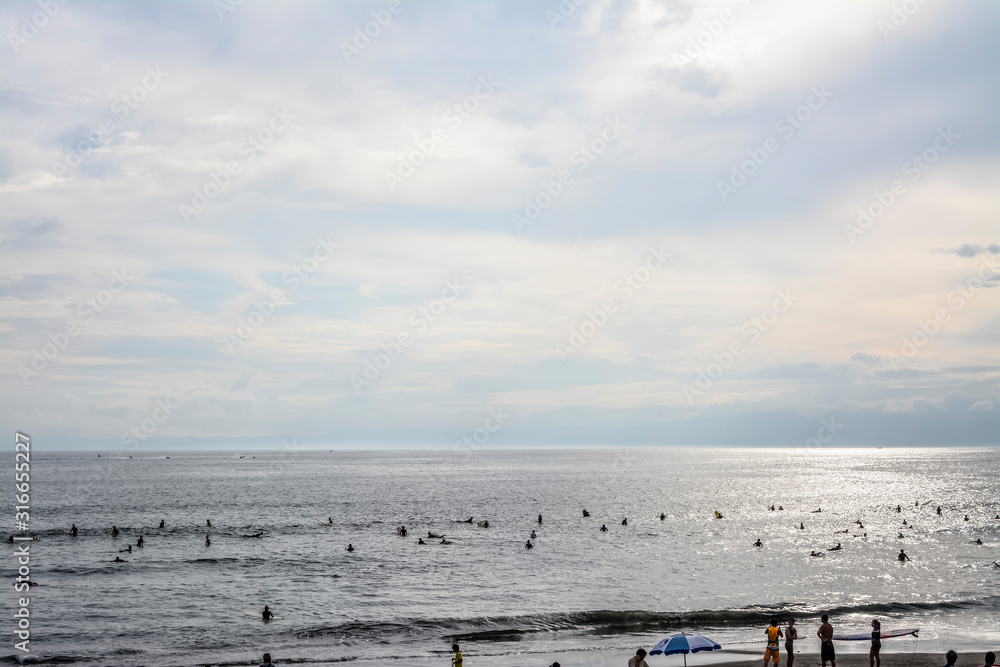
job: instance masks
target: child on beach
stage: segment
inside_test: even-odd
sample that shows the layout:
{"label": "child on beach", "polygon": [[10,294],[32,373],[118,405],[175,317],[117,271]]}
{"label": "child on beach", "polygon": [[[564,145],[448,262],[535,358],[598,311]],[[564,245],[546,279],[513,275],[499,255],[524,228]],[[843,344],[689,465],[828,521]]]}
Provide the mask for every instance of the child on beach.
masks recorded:
{"label": "child on beach", "polygon": [[463,663],[463,658],[458,644],[453,644],[451,648],[454,654],[452,661],[452,667],[462,667]]}
{"label": "child on beach", "polygon": [[870,659],[870,667],[880,667],[880,656],[881,640],[880,621],[873,619],[871,622],[872,629],[871,638],[871,645],[869,657]]}

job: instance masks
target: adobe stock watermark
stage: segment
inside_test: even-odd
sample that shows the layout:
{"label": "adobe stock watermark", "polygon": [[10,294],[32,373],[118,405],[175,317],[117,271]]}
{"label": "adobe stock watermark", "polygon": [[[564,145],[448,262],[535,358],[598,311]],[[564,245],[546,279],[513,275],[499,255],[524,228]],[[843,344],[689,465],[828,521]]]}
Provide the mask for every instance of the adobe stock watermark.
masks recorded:
{"label": "adobe stock watermark", "polygon": [[[436,152],[438,145],[448,140],[447,130],[442,127],[435,127],[425,137],[415,130],[412,132],[413,147],[400,152],[398,165],[395,170],[383,172],[389,191],[393,192]],[[446,111],[441,119],[452,132],[458,128],[479,109],[482,103],[489,99],[501,84],[493,80],[492,74],[478,79],[479,84],[472,93]]]}
{"label": "adobe stock watermark", "polygon": [[39,34],[61,11],[62,7],[68,4],[70,0],[38,0],[36,4],[41,10],[33,13],[30,18],[22,15],[20,28],[17,32],[9,31],[7,37],[14,52],[19,53],[20,49]]}
{"label": "adobe stock watermark", "polygon": [[472,453],[478,451],[488,444],[493,437],[507,422],[510,418],[503,407],[490,408],[482,425],[455,442],[453,446],[453,452],[465,462],[470,458]]}
{"label": "adobe stock watermark", "polygon": [[[232,353],[241,344],[249,340],[275,313],[279,307],[285,305],[288,294],[283,289],[273,289],[267,297],[253,302],[252,307],[246,315],[237,319],[237,323],[233,333],[227,333],[223,338],[228,353]],[[296,293],[320,267],[328,261],[339,247],[339,243],[332,241],[330,233],[326,237],[317,237],[311,253],[300,262],[293,265],[282,274],[282,282],[288,286],[288,293]]]}
{"label": "adobe stock watermark", "polygon": [[[520,213],[512,213],[511,218],[514,229],[520,234],[525,227],[532,225],[564,192],[566,188],[575,182],[575,176],[568,168],[558,172],[552,181],[541,181],[538,193],[525,199],[526,204]],[[616,141],[628,126],[621,122],[619,116],[612,119],[607,119],[604,126],[598,135],[579,147],[569,158],[569,163],[576,167],[577,174],[585,172],[591,164],[606,153],[610,145]]]}
{"label": "adobe stock watermark", "polygon": [[233,178],[241,173],[243,168],[254,160],[287,128],[295,117],[287,111],[287,106],[280,109],[274,108],[267,124],[255,133],[248,136],[238,147],[238,153],[245,158],[241,161],[235,160],[228,161],[224,168],[216,172],[209,172],[209,178],[204,185],[193,190],[194,195],[190,203],[179,203],[179,212],[185,223],[190,223],[192,218],[204,212],[215,198],[228,191]]}
{"label": "adobe stock watermark", "polygon": [[828,417],[824,417],[819,420],[819,427],[817,428],[815,437],[807,439],[804,444],[804,448],[813,449],[821,447],[830,443],[843,427],[843,424],[838,424],[835,416],[831,415]]}
{"label": "adobe stock watermark", "polygon": [[658,249],[650,246],[648,255],[644,262],[616,282],[613,288],[616,295],[620,295],[620,299],[610,298],[603,301],[598,308],[585,313],[586,318],[577,325],[569,327],[569,335],[566,343],[558,342],[555,346],[556,352],[563,363],[573,354],[583,349],[589,341],[618,311],[620,305],[629,301],[652,277],[654,273],[664,266],[672,255],[664,250],[662,244]]}
{"label": "adobe stock watermark", "polygon": [[[899,350],[888,353],[883,360],[883,366],[897,370],[910,361],[935,338],[942,328],[951,321],[951,314],[948,308],[938,308],[928,320],[918,320],[916,329],[909,335],[902,337]],[[976,274],[967,278],[946,294],[945,299],[955,312],[962,310],[988,282],[1000,274],[1000,260],[996,257],[986,257]]]}
{"label": "adobe stock watermark", "polygon": [[390,0],[384,9],[371,11],[372,20],[361,26],[356,27],[354,31],[354,39],[350,42],[340,42],[340,49],[345,58],[346,62],[350,63],[353,58],[361,54],[382,32],[386,28],[391,24],[393,17],[399,14],[403,8],[400,0]]}
{"label": "adobe stock watermark", "polygon": [[792,288],[777,291],[770,307],[764,308],[759,315],[748,319],[740,328],[740,333],[748,339],[745,343],[742,338],[734,340],[721,352],[713,354],[714,361],[703,370],[699,371],[695,384],[683,384],[682,391],[687,402],[692,405],[696,397],[711,389],[715,381],[719,380],[751,346],[757,342],[763,333],[768,331],[781,317],[789,311],[798,297],[792,294]]}
{"label": "adobe stock watermark", "polygon": [[926,2],[926,0],[905,0],[898,4],[894,4],[888,20],[884,19],[880,19],[876,24],[884,40],[888,41],[891,34],[900,30],[922,7]]}
{"label": "adobe stock watermark", "polygon": [[[52,162],[52,170],[54,175],[61,178],[67,177],[75,169],[81,165],[87,155],[112,141],[112,134],[117,128],[116,119],[107,115],[99,121],[96,128],[89,132],[81,131],[83,139],[79,141],[68,150],[61,161]],[[157,67],[146,67],[145,75],[140,82],[126,93],[117,95],[110,106],[110,110],[119,122],[126,120],[137,107],[149,97],[150,93],[156,90],[168,75]]]}
{"label": "adobe stock watermark", "polygon": [[551,10],[546,10],[544,16],[550,28],[555,30],[559,24],[564,23],[573,15],[578,7],[583,4],[584,0],[562,0],[555,11]]}
{"label": "adobe stock watermark", "polygon": [[238,8],[243,5],[244,0],[213,0],[212,5],[216,12],[220,22],[225,20],[227,14],[231,14]]}
{"label": "adobe stock watermark", "polygon": [[[686,65],[690,64],[702,56],[707,48],[723,35],[727,26],[735,20],[735,15],[732,9],[723,9],[716,18],[703,22],[704,29],[693,36],[688,38],[686,47],[683,53],[674,53],[673,58],[675,66],[679,69]],[[751,0],[737,0],[736,3],[742,11],[749,7]]]}
{"label": "adobe stock watermark", "polygon": [[[753,148],[746,151],[748,158],[737,164],[731,165],[729,178],[725,181],[719,179],[715,184],[721,199],[725,202],[740,189],[744,187],[755,174],[767,163],[771,156],[779,151],[781,147],[779,140],[769,136],[759,148]],[[811,93],[802,105],[778,119],[774,126],[784,141],[788,141],[833,97],[833,93],[827,90],[825,83],[810,89]]]}
{"label": "adobe stock watermark", "polygon": [[47,334],[48,342],[42,344],[40,348],[32,349],[31,361],[26,365],[20,364],[17,370],[24,386],[28,386],[30,380],[46,370],[69,346],[71,339],[85,334],[84,328],[95,320],[99,314],[103,313],[130,284],[136,278],[127,274],[127,269],[123,268],[112,272],[112,278],[108,281],[107,286],[91,296],[86,298],[77,304],[76,313],[83,323],[77,320],[67,322],[62,331]]}
{"label": "adobe stock watermark", "polygon": [[[887,190],[875,190],[874,199],[867,205],[857,209],[857,218],[855,224],[845,223],[843,227],[848,242],[853,245],[857,239],[874,226],[899,199],[907,190],[907,186],[902,179],[894,179],[889,185]],[[909,176],[910,183],[915,183],[947,152],[961,136],[956,133],[950,127],[938,127],[936,140],[919,154],[915,154],[901,166],[902,175]]]}
{"label": "adobe stock watermark", "polygon": [[121,444],[129,448],[129,451],[135,452],[139,447],[140,443],[145,441],[156,433],[161,425],[167,421],[174,414],[181,404],[171,389],[165,389],[163,398],[156,399],[155,406],[148,417],[141,420],[122,433],[120,440]]}
{"label": "adobe stock watermark", "polygon": [[436,321],[469,287],[460,284],[457,279],[446,280],[439,297],[419,306],[411,315],[408,321],[411,329],[398,333],[391,341],[380,345],[381,351],[366,359],[360,374],[356,373],[349,376],[355,395],[361,396],[363,390],[372,386],[392,364],[414,341],[418,336],[426,332],[432,323]]}

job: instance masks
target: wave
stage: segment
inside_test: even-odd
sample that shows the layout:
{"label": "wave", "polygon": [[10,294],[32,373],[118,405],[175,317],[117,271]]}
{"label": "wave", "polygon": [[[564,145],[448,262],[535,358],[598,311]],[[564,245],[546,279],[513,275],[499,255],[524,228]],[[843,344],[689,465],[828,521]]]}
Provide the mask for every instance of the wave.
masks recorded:
{"label": "wave", "polygon": [[876,603],[825,608],[797,603],[684,612],[658,612],[634,610],[607,610],[462,619],[413,619],[375,623],[353,622],[329,626],[323,626],[297,631],[296,636],[304,639],[336,634],[340,640],[368,641],[395,638],[408,640],[414,636],[433,634],[455,642],[500,642],[517,641],[539,633],[559,633],[597,635],[620,635],[694,629],[703,630],[764,626],[775,615],[785,618],[793,614],[799,621],[816,619],[824,613],[834,616],[871,615],[910,617],[929,613],[960,610],[1000,611],[1000,597],[992,596],[979,599],[934,602],[894,603]]}

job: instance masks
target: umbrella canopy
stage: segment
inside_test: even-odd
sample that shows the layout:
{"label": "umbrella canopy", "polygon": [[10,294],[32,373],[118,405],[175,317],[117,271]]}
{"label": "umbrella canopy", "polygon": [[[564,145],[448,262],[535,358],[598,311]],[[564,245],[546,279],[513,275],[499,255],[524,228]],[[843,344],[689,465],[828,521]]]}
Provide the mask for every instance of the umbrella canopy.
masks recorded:
{"label": "umbrella canopy", "polygon": [[702,651],[719,650],[721,646],[709,638],[700,635],[684,633],[678,633],[667,637],[662,640],[650,651],[650,655],[660,654],[667,655],[680,653],[685,654],[684,661],[686,666],[686,653],[694,653]]}

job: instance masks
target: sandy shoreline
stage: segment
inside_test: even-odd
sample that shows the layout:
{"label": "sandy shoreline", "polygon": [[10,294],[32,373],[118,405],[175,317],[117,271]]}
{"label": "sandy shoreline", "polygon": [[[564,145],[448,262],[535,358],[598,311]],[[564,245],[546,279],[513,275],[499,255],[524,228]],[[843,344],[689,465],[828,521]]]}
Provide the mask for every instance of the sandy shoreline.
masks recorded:
{"label": "sandy shoreline", "polygon": [[[547,667],[557,660],[562,667],[626,667],[632,652],[602,651],[581,651],[577,652],[524,654],[516,656],[475,656],[473,652],[467,653],[465,663],[468,667],[488,665],[492,667]],[[724,665],[728,667],[763,667],[763,652],[737,651],[724,650],[688,656],[688,667],[706,667],[712,665]],[[888,653],[883,651],[881,655],[881,667],[943,667],[946,662],[944,652],[900,652]],[[868,653],[852,653],[838,653],[837,667],[869,667]],[[683,667],[683,659],[681,655],[667,656],[650,656],[646,659],[650,667]],[[956,667],[981,667],[985,651],[960,653]],[[819,652],[797,652],[793,667],[819,667]],[[782,653],[780,667],[785,667],[786,659]]]}

